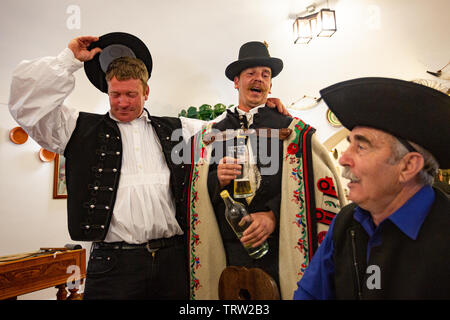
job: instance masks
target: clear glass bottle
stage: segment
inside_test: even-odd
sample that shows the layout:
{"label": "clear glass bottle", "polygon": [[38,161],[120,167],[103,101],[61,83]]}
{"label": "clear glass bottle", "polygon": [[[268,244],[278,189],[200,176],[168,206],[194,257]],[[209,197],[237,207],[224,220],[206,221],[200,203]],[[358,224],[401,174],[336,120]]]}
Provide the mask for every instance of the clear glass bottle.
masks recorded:
{"label": "clear glass bottle", "polygon": [[[249,226],[252,222],[252,218],[248,213],[244,205],[236,201],[229,195],[228,191],[224,190],[220,194],[224,202],[226,207],[225,211],[225,215],[226,219],[235,233],[239,239],[242,237],[243,233]],[[254,259],[258,259],[264,256],[268,252],[269,248],[267,241],[266,241],[258,247],[254,247],[250,244],[244,247],[250,256]]]}

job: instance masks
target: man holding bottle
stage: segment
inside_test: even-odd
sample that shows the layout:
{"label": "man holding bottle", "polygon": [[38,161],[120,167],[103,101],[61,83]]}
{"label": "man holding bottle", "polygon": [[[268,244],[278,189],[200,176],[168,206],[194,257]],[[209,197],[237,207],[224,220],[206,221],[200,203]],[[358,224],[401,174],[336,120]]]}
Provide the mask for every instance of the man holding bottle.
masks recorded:
{"label": "man holding bottle", "polygon": [[[172,153],[175,148],[197,130],[196,123],[192,119],[154,116],[144,106],[149,97],[149,80],[153,64],[150,52],[141,40],[129,33],[113,32],[100,37],[84,36],[72,39],[64,50],[56,57],[46,57],[21,63],[13,74],[9,107],[13,117],[38,144],[47,149],[64,155],[66,159],[68,198],[68,227],[71,238],[77,241],[92,241],[92,249],[88,263],[84,299],[186,299],[188,290],[186,254],[186,202],[183,198],[189,165],[185,163],[176,163]],[[109,97],[109,111],[105,114],[85,113],[69,107],[64,102],[74,88],[75,82],[74,73],[83,67],[90,82]],[[180,136],[180,141],[171,139],[173,131],[183,129],[184,138]],[[282,110],[279,99],[272,103]]]}
{"label": "man holding bottle", "polygon": [[[196,160],[192,166],[189,204],[191,283],[191,296],[200,299],[215,299],[219,275],[226,266],[244,266],[248,268],[261,268],[272,277],[279,286],[282,298],[291,298],[295,279],[299,279],[318,245],[318,238],[322,237],[328,226],[327,219],[316,219],[316,215],[332,217],[343,203],[342,194],[335,170],[326,150],[315,138],[314,129],[301,121],[275,112],[265,106],[272,84],[272,79],[282,71],[283,63],[280,59],[271,57],[265,44],[258,42],[248,42],[241,47],[238,60],[228,65],[225,74],[239,92],[239,107],[228,109],[224,119],[206,128],[195,137],[194,143]],[[219,194],[226,189],[230,195],[243,204],[250,215],[252,222],[238,237],[225,217],[225,204]],[[240,199],[234,181],[248,177],[251,193]],[[269,250],[257,259],[250,257],[245,247],[255,248],[268,242]],[[327,181],[329,188],[326,192],[319,191],[316,186],[319,180]],[[239,159],[243,152],[245,161]],[[326,207],[325,201],[333,204]],[[234,154],[230,153],[230,149],[234,149]]]}

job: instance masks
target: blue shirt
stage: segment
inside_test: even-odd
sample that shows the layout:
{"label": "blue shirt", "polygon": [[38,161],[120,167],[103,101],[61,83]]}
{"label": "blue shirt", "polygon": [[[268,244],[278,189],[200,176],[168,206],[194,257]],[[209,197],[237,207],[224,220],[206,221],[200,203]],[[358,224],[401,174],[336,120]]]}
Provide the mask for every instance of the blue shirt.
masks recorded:
{"label": "blue shirt", "polygon": [[[324,300],[335,299],[334,274],[334,266],[333,255],[334,251],[333,238],[334,218],[326,236],[311,261],[302,278],[298,283],[298,287],[294,294],[294,300],[312,300],[310,299]],[[431,186],[424,186],[400,208],[387,218],[393,223],[406,235],[412,239],[416,240],[421,227],[428,214],[435,199],[435,193]],[[381,231],[384,220],[376,227],[369,212],[357,206],[354,212],[353,218],[360,223],[369,236],[367,252],[367,261],[369,260],[371,248],[381,244]]]}

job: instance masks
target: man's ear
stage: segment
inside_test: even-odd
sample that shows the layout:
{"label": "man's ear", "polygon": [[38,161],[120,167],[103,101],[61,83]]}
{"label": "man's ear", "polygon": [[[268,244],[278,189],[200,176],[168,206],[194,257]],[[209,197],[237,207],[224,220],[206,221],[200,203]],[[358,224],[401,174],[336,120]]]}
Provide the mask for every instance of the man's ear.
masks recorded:
{"label": "man's ear", "polygon": [[401,161],[402,161],[402,167],[401,169],[399,179],[400,177],[400,182],[405,182],[410,181],[410,180],[415,178],[419,172],[423,169],[424,165],[424,159],[422,155],[420,153],[416,152],[410,152],[403,157]]}
{"label": "man's ear", "polygon": [[144,96],[145,94],[145,100],[147,100],[149,95],[149,85],[147,85],[145,92]]}
{"label": "man's ear", "polygon": [[235,89],[238,89],[239,85],[239,78],[240,77],[236,76],[234,78],[234,85]]}

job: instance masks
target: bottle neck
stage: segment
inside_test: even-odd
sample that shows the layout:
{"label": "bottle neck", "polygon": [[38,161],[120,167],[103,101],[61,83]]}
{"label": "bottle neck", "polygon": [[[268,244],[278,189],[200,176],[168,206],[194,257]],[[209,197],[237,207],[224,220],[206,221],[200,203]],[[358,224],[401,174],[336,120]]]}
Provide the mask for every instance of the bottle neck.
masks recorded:
{"label": "bottle neck", "polygon": [[226,198],[223,198],[224,202],[226,206],[227,207],[231,207],[235,202],[231,197],[229,194]]}

